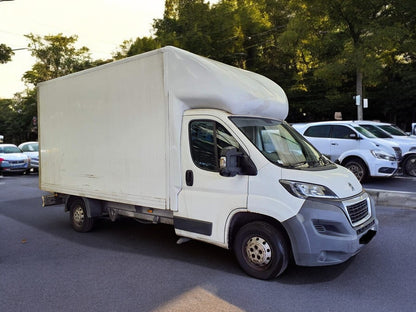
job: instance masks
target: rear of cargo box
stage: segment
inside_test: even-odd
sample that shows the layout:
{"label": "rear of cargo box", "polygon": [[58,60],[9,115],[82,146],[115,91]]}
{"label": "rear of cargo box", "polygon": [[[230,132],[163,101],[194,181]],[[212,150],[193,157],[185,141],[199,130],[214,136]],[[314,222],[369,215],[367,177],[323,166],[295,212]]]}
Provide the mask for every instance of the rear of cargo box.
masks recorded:
{"label": "rear of cargo box", "polygon": [[168,118],[167,95],[164,89],[163,54],[158,52],[135,57],[46,82],[40,84],[38,91],[39,134],[40,150],[40,168],[39,183],[42,190],[137,205],[168,209],[168,131],[167,122]]}

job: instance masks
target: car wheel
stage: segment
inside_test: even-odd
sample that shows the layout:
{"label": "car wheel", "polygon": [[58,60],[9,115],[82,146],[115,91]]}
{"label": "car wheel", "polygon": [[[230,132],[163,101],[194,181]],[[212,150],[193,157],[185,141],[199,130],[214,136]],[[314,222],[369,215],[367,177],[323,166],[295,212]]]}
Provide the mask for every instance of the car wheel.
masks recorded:
{"label": "car wheel", "polygon": [[94,219],[90,217],[88,217],[87,212],[84,201],[82,199],[78,198],[70,202],[69,211],[70,209],[70,221],[72,226],[75,231],[80,232],[86,232],[90,231],[93,227],[94,223]]}
{"label": "car wheel", "polygon": [[355,175],[358,180],[358,181],[363,182],[365,179],[367,175],[367,170],[366,166],[362,160],[356,159],[351,159],[353,160],[349,160],[343,164],[344,167],[348,169]]}
{"label": "car wheel", "polygon": [[412,176],[416,176],[416,155],[412,155],[412,156],[407,157],[403,165],[403,167],[405,174]]}
{"label": "car wheel", "polygon": [[284,272],[287,267],[289,259],[288,252],[287,241],[280,231],[268,223],[257,221],[245,225],[239,230],[235,238],[233,246],[234,252],[240,267],[249,275],[256,278],[267,280],[278,276]]}

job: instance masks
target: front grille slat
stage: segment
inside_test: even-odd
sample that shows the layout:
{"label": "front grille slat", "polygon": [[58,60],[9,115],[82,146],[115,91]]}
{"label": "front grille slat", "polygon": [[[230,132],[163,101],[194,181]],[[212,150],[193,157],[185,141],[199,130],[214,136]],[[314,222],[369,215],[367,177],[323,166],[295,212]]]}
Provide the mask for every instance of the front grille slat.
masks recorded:
{"label": "front grille slat", "polygon": [[25,162],[23,161],[18,160],[16,161],[7,161],[11,164],[22,164]]}
{"label": "front grille slat", "polygon": [[360,221],[367,217],[369,213],[367,200],[364,200],[360,202],[349,206],[347,206],[347,210],[353,225],[357,224]]}

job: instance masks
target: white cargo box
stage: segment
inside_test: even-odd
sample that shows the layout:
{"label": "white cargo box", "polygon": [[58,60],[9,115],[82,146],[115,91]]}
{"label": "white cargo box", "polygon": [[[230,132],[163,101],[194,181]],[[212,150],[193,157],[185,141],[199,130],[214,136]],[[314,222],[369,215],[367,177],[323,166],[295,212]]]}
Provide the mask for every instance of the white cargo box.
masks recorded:
{"label": "white cargo box", "polygon": [[183,111],[194,108],[216,108],[235,114],[261,115],[281,119],[286,117],[288,110],[287,98],[282,89],[272,81],[262,76],[201,57],[173,47],[167,47],[91,69],[39,84],[38,93],[39,135],[40,149],[40,186],[42,190],[149,207],[176,210],[176,198],[182,184],[182,175],[180,167],[180,132]]}

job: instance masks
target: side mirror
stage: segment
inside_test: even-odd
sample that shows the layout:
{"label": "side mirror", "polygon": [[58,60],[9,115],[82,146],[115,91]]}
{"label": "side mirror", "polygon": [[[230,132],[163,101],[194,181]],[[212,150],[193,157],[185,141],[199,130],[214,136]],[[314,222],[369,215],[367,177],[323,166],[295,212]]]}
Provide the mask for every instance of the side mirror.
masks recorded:
{"label": "side mirror", "polygon": [[226,177],[233,177],[237,175],[249,175],[253,176],[257,175],[257,169],[252,161],[249,156],[248,156],[243,152],[238,151],[238,149],[232,146],[230,146],[222,149],[220,160],[220,175]]}
{"label": "side mirror", "polygon": [[230,146],[222,149],[221,153],[220,162],[220,175],[222,176],[229,177],[233,177],[241,173],[241,169],[238,164],[239,162],[239,157],[243,156],[243,153],[239,152],[235,147]]}
{"label": "side mirror", "polygon": [[350,139],[360,140],[362,138],[360,136],[355,133],[351,133],[349,136]]}

